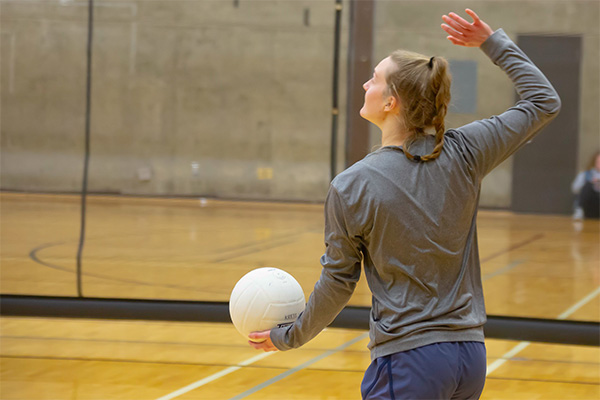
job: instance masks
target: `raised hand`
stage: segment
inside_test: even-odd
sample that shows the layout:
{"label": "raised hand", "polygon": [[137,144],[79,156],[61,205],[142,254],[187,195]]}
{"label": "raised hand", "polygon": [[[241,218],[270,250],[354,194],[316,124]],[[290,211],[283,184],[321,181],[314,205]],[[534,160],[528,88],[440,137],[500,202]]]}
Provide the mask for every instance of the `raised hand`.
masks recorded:
{"label": "raised hand", "polygon": [[466,13],[471,16],[474,22],[470,23],[454,12],[449,13],[449,15],[443,15],[442,19],[447,23],[440,26],[450,35],[446,38],[456,45],[468,47],[479,47],[493,32],[491,28],[477,16],[475,12],[469,9],[465,9]]}

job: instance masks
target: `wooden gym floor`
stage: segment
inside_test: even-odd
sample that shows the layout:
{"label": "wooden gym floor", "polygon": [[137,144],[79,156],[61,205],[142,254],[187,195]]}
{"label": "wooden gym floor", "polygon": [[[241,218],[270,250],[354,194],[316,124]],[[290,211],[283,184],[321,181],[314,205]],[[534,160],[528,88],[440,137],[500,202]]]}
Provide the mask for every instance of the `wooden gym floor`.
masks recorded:
{"label": "wooden gym floor", "polygon": [[[6,317],[0,319],[0,399],[359,399],[359,385],[369,361],[366,332],[329,328],[300,350],[260,354],[245,344],[245,340],[228,324],[26,318]],[[308,296],[320,272],[319,258],[324,248],[322,205],[311,205],[183,199],[149,199],[91,196],[88,205],[86,242],[83,259],[83,295],[97,297],[227,301],[235,282],[247,271],[262,266],[275,266],[286,270],[297,278]],[[569,217],[521,215],[495,211],[480,211],[478,226],[483,280],[488,314],[600,321],[599,228],[597,221],[573,222]],[[75,275],[80,213],[79,196],[70,196],[0,193],[0,292],[4,294],[76,296]],[[600,399],[600,349],[592,347],[492,340],[488,340],[488,376],[483,399]],[[368,306],[371,299],[366,284],[362,280],[350,304]]]}

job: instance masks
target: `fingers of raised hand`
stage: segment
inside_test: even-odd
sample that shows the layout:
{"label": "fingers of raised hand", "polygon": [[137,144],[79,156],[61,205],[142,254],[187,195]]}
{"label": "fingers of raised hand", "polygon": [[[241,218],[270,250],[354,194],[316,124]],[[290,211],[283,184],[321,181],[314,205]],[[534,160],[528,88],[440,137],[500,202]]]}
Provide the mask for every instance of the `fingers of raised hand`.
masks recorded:
{"label": "fingers of raised hand", "polygon": [[445,15],[442,17],[443,21],[459,32],[464,33],[471,31],[471,24],[463,19],[459,15],[454,13],[450,13],[449,15]]}
{"label": "fingers of raised hand", "polygon": [[452,36],[448,36],[447,39],[451,41],[452,43],[456,45],[467,46],[467,44],[463,41],[456,38]]}
{"label": "fingers of raised hand", "polygon": [[453,12],[449,12],[449,17],[453,19],[458,24],[464,28],[466,30],[472,30],[472,26],[473,24],[469,22],[464,19],[459,15]]}
{"label": "fingers of raised hand", "polygon": [[453,44],[458,45],[469,47],[468,43],[470,34],[469,33],[465,34],[462,33],[455,30],[444,24],[440,26],[450,35],[446,38],[451,41]]}
{"label": "fingers of raised hand", "polygon": [[464,37],[464,33],[456,30],[452,28],[452,27],[445,24],[441,24],[442,29],[444,30],[450,35],[457,38],[461,38]]}
{"label": "fingers of raised hand", "polygon": [[468,15],[472,17],[474,21],[474,24],[478,24],[481,22],[480,19],[476,13],[472,10],[467,8],[465,11]]}
{"label": "fingers of raised hand", "polygon": [[488,33],[489,27],[484,23],[479,18],[472,10],[467,9],[469,15],[473,18],[474,22],[470,23],[454,12],[449,13],[449,15],[443,15],[442,18],[446,24],[442,24],[442,28],[450,35],[448,38],[452,43],[463,46],[470,47],[475,47],[480,45],[492,32]]}

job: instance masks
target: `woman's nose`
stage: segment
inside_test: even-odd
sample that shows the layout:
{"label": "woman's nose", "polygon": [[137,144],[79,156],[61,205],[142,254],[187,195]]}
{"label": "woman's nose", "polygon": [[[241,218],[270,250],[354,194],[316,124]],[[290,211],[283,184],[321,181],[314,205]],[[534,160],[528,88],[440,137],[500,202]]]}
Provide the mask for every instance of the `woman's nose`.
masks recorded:
{"label": "woman's nose", "polygon": [[363,88],[366,92],[368,89],[368,82],[365,82],[363,85]]}

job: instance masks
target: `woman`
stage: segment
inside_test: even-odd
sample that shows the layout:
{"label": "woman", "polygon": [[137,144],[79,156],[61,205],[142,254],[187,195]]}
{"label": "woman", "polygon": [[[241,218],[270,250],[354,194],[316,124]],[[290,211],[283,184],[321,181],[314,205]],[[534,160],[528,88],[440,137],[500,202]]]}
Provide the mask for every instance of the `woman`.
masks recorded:
{"label": "woman", "polygon": [[250,335],[251,339],[267,339],[261,343],[249,342],[254,348],[270,351],[297,348],[311,339],[330,323],[350,299],[361,272],[361,260],[373,296],[370,323],[371,365],[366,372],[361,388],[364,399],[439,398],[478,398],[485,382],[486,360],[483,329],[486,318],[482,289],[476,231],[476,218],[481,182],[484,176],[527,142],[559,112],[560,101],[551,84],[501,29],[495,32],[471,10],[465,10],[475,21],[471,24],[453,12],[444,17],[442,27],[455,45],[479,48],[513,80],[521,101],[499,116],[473,122],[458,129],[445,130],[444,119],[450,98],[450,79],[446,59],[401,51],[394,52],[378,64],[371,79],[364,84],[366,100],[360,114],[382,130],[382,147],[337,176],[331,184],[325,206],[325,253],[321,259],[323,270],[304,312],[292,326]]}
{"label": "woman", "polygon": [[572,184],[572,190],[576,197],[576,208],[574,218],[579,219],[584,217],[590,219],[600,219],[600,152],[596,152],[589,163],[587,170],[579,173],[576,177]]}

